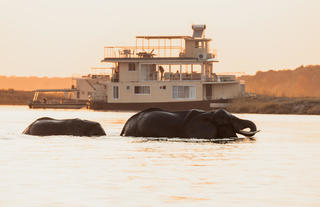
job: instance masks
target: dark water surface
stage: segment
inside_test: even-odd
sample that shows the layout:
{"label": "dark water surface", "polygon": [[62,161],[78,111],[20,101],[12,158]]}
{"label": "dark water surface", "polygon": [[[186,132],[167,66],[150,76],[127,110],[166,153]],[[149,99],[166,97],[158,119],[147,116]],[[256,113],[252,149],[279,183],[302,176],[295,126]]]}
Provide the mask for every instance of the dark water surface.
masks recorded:
{"label": "dark water surface", "polygon": [[[0,206],[38,206],[81,207],[110,206],[252,206],[320,206],[320,116],[239,114],[238,117],[253,120],[262,131],[256,135],[256,141],[246,140],[224,144],[194,141],[164,140],[153,141],[143,138],[124,138],[119,136],[122,126],[133,113],[119,112],[95,112],[84,110],[30,110],[25,107],[0,106]],[[96,138],[72,137],[65,136],[37,137],[20,134],[32,121],[43,116],[49,116],[55,118],[82,118],[101,122],[108,136]]]}

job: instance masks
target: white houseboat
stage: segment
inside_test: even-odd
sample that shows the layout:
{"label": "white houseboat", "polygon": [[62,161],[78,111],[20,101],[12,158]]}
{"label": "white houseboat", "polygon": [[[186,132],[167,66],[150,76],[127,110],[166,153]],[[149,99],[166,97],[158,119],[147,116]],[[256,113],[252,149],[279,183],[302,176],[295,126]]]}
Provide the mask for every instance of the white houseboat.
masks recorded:
{"label": "white houseboat", "polygon": [[205,33],[206,25],[192,25],[193,32],[193,36],[136,36],[136,46],[117,46],[119,47],[108,46],[104,48],[104,58],[101,62],[105,64],[104,69],[110,70],[108,75],[91,75],[76,79],[76,87],[79,91],[74,99],[85,100],[89,98],[90,108],[97,110],[141,110],[150,107],[156,107],[173,110],[179,110],[195,108],[208,110],[212,108],[224,106],[231,99],[240,96],[244,91],[244,87],[240,83],[233,75],[215,75],[212,64],[218,62],[214,51],[210,47],[210,43],[211,39],[205,37]]}

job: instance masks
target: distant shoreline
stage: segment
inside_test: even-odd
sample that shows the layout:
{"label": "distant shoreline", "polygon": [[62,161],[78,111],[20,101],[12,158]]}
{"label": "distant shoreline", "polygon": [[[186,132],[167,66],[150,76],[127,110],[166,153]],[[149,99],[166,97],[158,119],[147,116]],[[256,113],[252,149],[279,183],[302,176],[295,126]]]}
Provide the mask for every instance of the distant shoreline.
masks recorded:
{"label": "distant shoreline", "polygon": [[34,92],[30,91],[19,91],[11,89],[7,90],[0,90],[0,105],[28,105],[29,101],[33,99]]}
{"label": "distant shoreline", "polygon": [[320,115],[320,98],[299,98],[277,97],[268,96],[256,95],[258,96],[247,97],[243,97],[233,100],[227,108],[227,110],[233,113],[246,113],[267,114],[289,114],[312,115]]}
{"label": "distant shoreline", "polygon": [[[268,114],[291,114],[320,115],[320,98],[298,98],[278,97],[266,96],[260,95],[248,97],[243,97],[236,99],[232,100],[230,104],[227,108],[227,110],[233,113],[245,113]],[[11,90],[0,90],[0,105],[28,105],[29,101],[33,99],[34,92],[30,91],[20,91],[9,89]]]}

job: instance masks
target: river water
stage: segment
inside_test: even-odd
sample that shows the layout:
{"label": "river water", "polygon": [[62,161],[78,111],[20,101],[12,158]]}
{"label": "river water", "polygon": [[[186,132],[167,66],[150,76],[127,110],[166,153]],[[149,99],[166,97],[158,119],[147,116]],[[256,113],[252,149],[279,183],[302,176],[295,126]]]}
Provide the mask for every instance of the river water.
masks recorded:
{"label": "river water", "polygon": [[[26,107],[0,106],[0,207],[37,206],[56,207],[139,206],[251,206],[281,206],[320,206],[320,116],[237,114],[238,117],[253,120],[261,131],[256,136],[256,141],[247,140],[222,144],[192,141],[186,142],[176,141],[151,141],[144,138],[131,138],[118,136],[126,120],[135,113],[121,112],[97,112],[85,110],[31,110]],[[49,116],[55,118],[81,118],[100,122],[108,136],[96,138],[61,136],[37,137],[20,134],[32,121],[43,116]]]}

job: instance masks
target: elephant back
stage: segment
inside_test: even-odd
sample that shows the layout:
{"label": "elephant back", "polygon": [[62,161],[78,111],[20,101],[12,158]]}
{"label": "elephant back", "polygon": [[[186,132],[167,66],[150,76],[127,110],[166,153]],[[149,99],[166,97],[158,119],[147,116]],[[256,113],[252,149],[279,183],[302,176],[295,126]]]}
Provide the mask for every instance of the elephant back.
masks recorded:
{"label": "elephant back", "polygon": [[122,129],[120,136],[138,136],[137,125],[140,119],[144,113],[147,113],[155,111],[163,111],[162,109],[158,108],[149,108],[135,114],[128,119]]}

